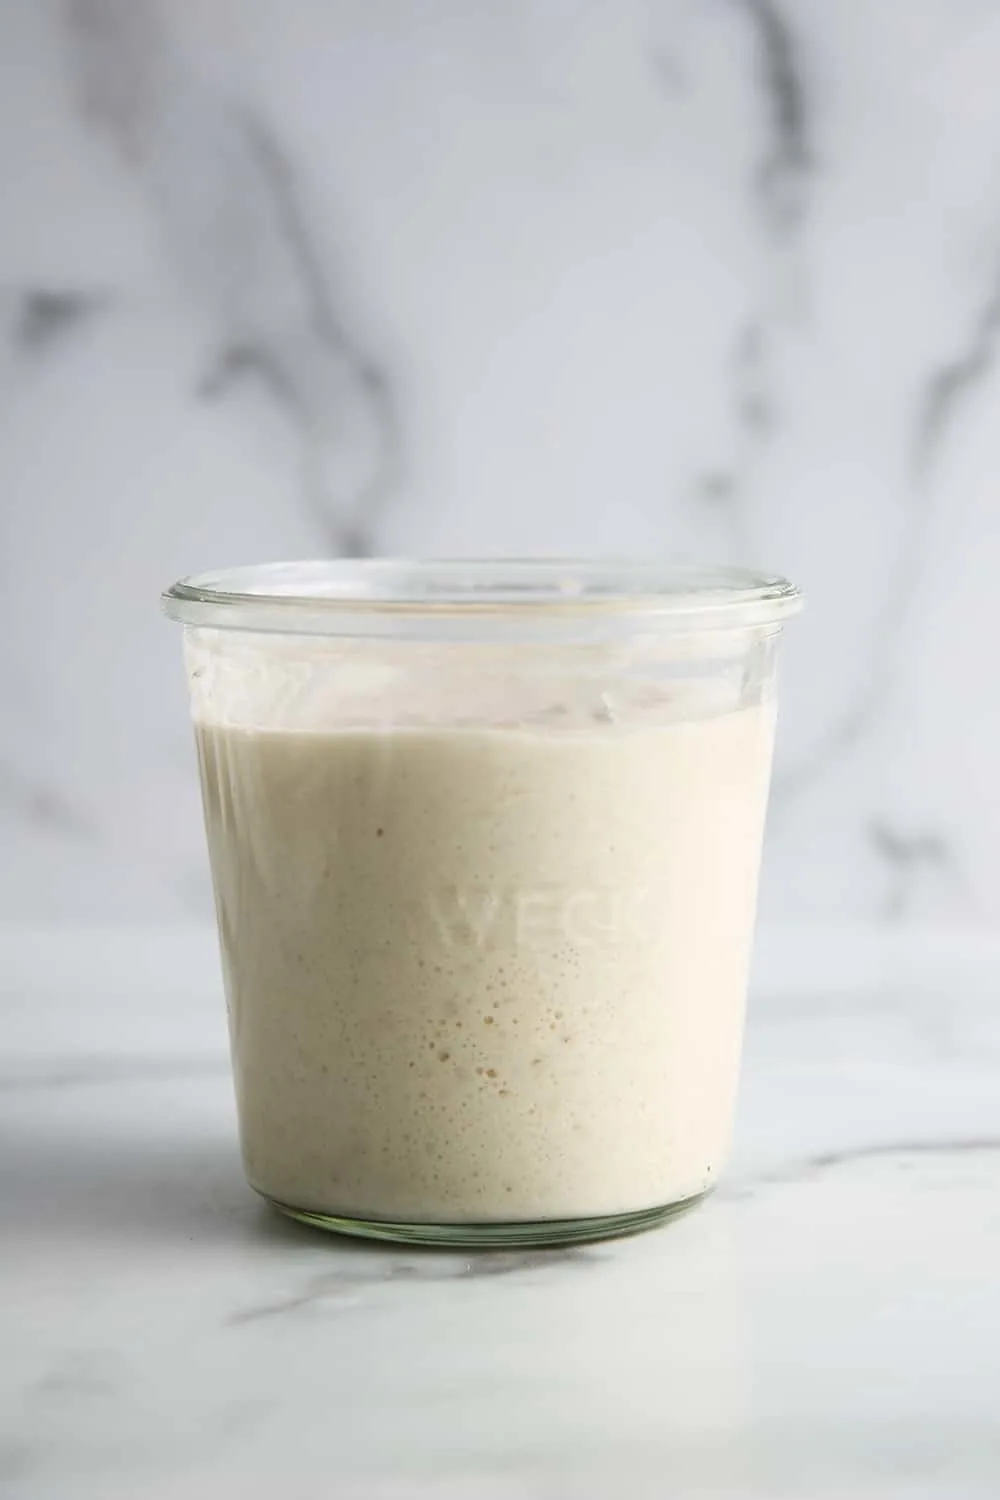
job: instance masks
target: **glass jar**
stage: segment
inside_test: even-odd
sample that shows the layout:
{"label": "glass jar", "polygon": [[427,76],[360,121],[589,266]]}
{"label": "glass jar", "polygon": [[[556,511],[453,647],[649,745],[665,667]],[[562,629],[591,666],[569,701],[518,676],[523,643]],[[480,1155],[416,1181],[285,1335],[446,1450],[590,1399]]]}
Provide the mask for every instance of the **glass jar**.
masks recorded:
{"label": "glass jar", "polygon": [[446,1245],[529,1245],[590,1240],[650,1226],[697,1200],[715,1184],[727,1154],[736,1088],[774,724],[774,660],[782,620],[799,607],[799,591],[783,580],[741,572],[635,563],[369,560],[264,565],[180,581],[163,596],[166,613],[182,622],[222,953],[243,1157],[250,1185],[285,1212],[321,1227],[385,1239]]}

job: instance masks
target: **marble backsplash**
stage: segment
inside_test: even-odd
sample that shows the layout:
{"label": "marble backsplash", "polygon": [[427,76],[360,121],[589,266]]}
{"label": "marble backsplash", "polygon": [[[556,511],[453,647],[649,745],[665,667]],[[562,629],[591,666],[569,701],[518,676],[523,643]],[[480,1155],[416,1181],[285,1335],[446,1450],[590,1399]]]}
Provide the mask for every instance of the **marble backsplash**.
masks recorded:
{"label": "marble backsplash", "polygon": [[1000,681],[987,652],[1000,635],[1000,426],[994,418],[1000,390],[1000,5],[982,0],[351,0],[7,0],[0,11],[0,841],[0,916],[172,920],[210,910],[178,637],[158,615],[157,591],[179,574],[228,563],[336,552],[686,554],[783,570],[806,588],[810,608],[788,631],[779,755],[765,869],[763,911],[770,922],[861,918],[985,927],[1000,916]]}

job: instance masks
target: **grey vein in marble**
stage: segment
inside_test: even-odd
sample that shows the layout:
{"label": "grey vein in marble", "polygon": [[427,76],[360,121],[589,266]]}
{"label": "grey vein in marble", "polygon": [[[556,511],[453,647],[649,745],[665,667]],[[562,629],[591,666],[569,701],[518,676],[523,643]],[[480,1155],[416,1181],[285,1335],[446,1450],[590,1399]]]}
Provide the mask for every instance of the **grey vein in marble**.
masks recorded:
{"label": "grey vein in marble", "polygon": [[909,1158],[965,1156],[979,1157],[1000,1154],[1000,1136],[983,1135],[970,1137],[913,1139],[862,1144],[807,1155],[781,1168],[747,1176],[730,1184],[724,1183],[716,1190],[718,1198],[725,1201],[742,1201],[769,1187],[793,1185],[837,1169],[850,1167],[863,1162],[899,1159],[901,1165]]}
{"label": "grey vein in marble", "polygon": [[470,1258],[426,1252],[417,1259],[401,1260],[395,1252],[374,1249],[360,1253],[364,1258],[352,1265],[309,1277],[299,1291],[283,1299],[259,1303],[240,1309],[227,1318],[227,1323],[237,1326],[300,1310],[326,1300],[342,1298],[358,1288],[388,1282],[442,1282],[489,1279],[523,1274],[532,1271],[586,1267],[597,1263],[601,1258],[596,1252],[574,1247],[547,1249],[482,1251]]}
{"label": "grey vein in marble", "polygon": [[97,292],[75,288],[28,287],[18,292],[11,327],[11,337],[15,353],[29,357],[46,353],[72,332],[107,305],[107,297]]}
{"label": "grey vein in marble", "polygon": [[108,1355],[102,1357],[89,1350],[84,1351],[76,1350],[53,1362],[32,1384],[32,1391],[43,1396],[65,1398],[114,1396],[119,1376],[118,1362]]}
{"label": "grey vein in marble", "polygon": [[[854,697],[811,754],[795,764],[775,771],[772,793],[775,807],[787,806],[868,736],[888,703],[896,674],[896,655],[921,575],[929,509],[924,497],[918,496],[922,503],[912,508],[903,530],[901,543],[896,550],[894,572],[885,590],[883,603],[871,626],[867,656],[868,670]],[[886,848],[876,843],[876,851],[886,855]]]}
{"label": "grey vein in marble", "polygon": [[892,1157],[1000,1153],[1000,1135],[952,1139],[929,1139],[875,1144],[822,1153],[808,1159],[806,1166],[808,1170],[822,1171],[859,1161]]}
{"label": "grey vein in marble", "polygon": [[26,1068],[20,1063],[0,1071],[0,1091],[34,1092],[40,1090],[73,1087],[92,1087],[148,1081],[163,1081],[228,1075],[229,1063],[224,1057],[118,1056],[91,1055],[75,1058],[62,1064],[49,1064],[42,1068]]}
{"label": "grey vein in marble", "polygon": [[757,173],[757,186],[765,221],[772,232],[779,236],[796,230],[804,214],[806,185],[814,164],[807,94],[797,44],[788,20],[773,0],[735,0],[753,24],[757,42],[759,79],[768,108],[770,138]]}
{"label": "grey vein in marble", "polygon": [[911,910],[919,881],[922,875],[929,871],[944,877],[952,884],[962,886],[953,849],[948,839],[939,831],[919,830],[908,833],[894,827],[882,818],[870,823],[869,834],[871,845],[889,870],[891,881],[884,907],[884,915],[894,919],[902,918]]}
{"label": "grey vein in marble", "polygon": [[0,764],[0,802],[7,803],[18,816],[37,827],[58,833],[78,841],[89,841],[97,838],[98,832],[90,819],[70,798],[66,791],[51,782],[12,766]]}
{"label": "grey vein in marble", "polygon": [[[788,257],[804,220],[810,183],[814,168],[809,104],[797,42],[785,16],[773,0],[736,0],[753,27],[757,48],[757,75],[767,129],[755,177],[755,194],[766,236],[774,243],[771,269],[779,299],[793,276]],[[764,442],[775,428],[776,416],[769,348],[775,333],[776,313],[769,307],[745,325],[737,337],[730,364],[737,422],[751,444]]]}
{"label": "grey vein in marble", "polygon": [[649,64],[654,82],[667,93],[675,95],[681,92],[686,83],[685,71],[676,53],[664,46],[660,45],[652,49],[649,56]]}
{"label": "grey vein in marble", "polygon": [[[266,341],[236,342],[225,348],[201,388],[204,397],[220,396],[240,378],[254,377],[286,414],[300,438],[302,492],[328,544],[351,555],[366,556],[375,551],[375,524],[398,479],[400,449],[395,407],[385,373],[360,352],[337,317],[319,253],[301,207],[299,191],[289,159],[265,122],[247,111],[241,118],[249,153],[257,164],[263,189],[269,197],[288,252],[288,260],[301,287],[316,345],[325,352],[332,369],[341,370],[341,403],[346,407],[360,403],[353,429],[360,434],[369,423],[381,447],[371,464],[371,474],[361,493],[344,502],[338,494],[324,432],[323,393],[313,386],[304,370],[276,344]],[[342,516],[330,531],[332,517]]]}
{"label": "grey vein in marble", "polygon": [[734,349],[732,359],[732,373],[736,399],[736,409],[739,422],[746,432],[763,440],[771,431],[774,425],[774,413],[766,382],[767,358],[767,333],[760,324],[749,324],[743,330]]}
{"label": "grey vein in marble", "polygon": [[[775,803],[789,802],[865,736],[885,702],[893,683],[896,653],[922,574],[924,553],[932,511],[933,466],[964,405],[994,373],[1000,341],[1000,269],[998,265],[960,352],[931,373],[925,381],[912,433],[908,465],[910,507],[883,607],[873,629],[868,679],[855,700],[810,758],[775,775]],[[952,856],[938,844],[936,835],[913,842],[886,834],[883,825],[873,825],[869,832],[874,849],[900,873],[918,863],[955,868]],[[891,915],[906,907],[906,894],[897,890],[890,898]]]}
{"label": "grey vein in marble", "polygon": [[797,41],[787,19],[773,0],[733,0],[749,21],[756,45],[756,79],[766,126],[753,181],[753,197],[762,225],[766,248],[768,284],[760,296],[760,305],[737,333],[729,358],[728,381],[737,452],[733,460],[709,470],[694,481],[694,497],[717,508],[724,504],[728,520],[729,550],[734,559],[749,560],[753,553],[753,518],[749,493],[761,449],[770,442],[778,427],[779,410],[772,365],[772,348],[788,315],[789,291],[801,278],[798,241],[814,171],[809,102]]}
{"label": "grey vein in marble", "polygon": [[[959,353],[931,373],[925,382],[913,430],[908,463],[910,507],[885,604],[873,633],[869,681],[858,698],[810,759],[775,778],[776,800],[789,800],[810,784],[823,771],[865,736],[890,690],[894,673],[894,658],[920,579],[932,506],[931,486],[934,464],[963,406],[994,373],[1000,336],[1000,268],[999,264]],[[913,867],[913,859],[906,860],[910,848],[919,862],[955,866],[947,851],[925,839],[914,848],[874,827],[870,831],[875,849],[899,870]],[[891,914],[906,903],[905,894],[890,896]]]}
{"label": "grey vein in marble", "polygon": [[258,115],[233,102],[190,66],[155,0],[74,0],[69,12],[70,57],[86,117],[107,130],[128,167],[145,189],[177,272],[200,298],[217,350],[201,396],[219,395],[249,375],[293,434],[298,454],[298,487],[308,519],[324,548],[363,554],[377,550],[377,521],[398,482],[400,443],[394,402],[385,370],[362,351],[338,311],[325,259],[302,203],[302,190],[273,128]]}
{"label": "grey vein in marble", "polygon": [[985,297],[973,319],[964,348],[932,373],[925,386],[915,427],[911,459],[912,474],[918,482],[925,479],[951,429],[962,406],[994,372],[1000,338],[1000,261],[998,263]]}
{"label": "grey vein in marble", "polygon": [[[843,754],[863,739],[886,700],[894,678],[894,659],[920,579],[931,512],[930,482],[934,461],[962,405],[993,371],[1000,328],[1000,275],[996,276],[974,322],[964,351],[932,373],[927,381],[914,426],[909,465],[911,507],[883,608],[873,631],[869,680],[857,699],[809,761],[776,778],[775,791],[778,800],[794,797]],[[898,839],[888,841],[873,828],[872,837],[877,851],[901,870],[902,847]],[[940,852],[931,853],[925,842],[920,857],[941,865],[947,862]]]}
{"label": "grey vein in marble", "polygon": [[795,763],[775,770],[772,786],[772,802],[777,807],[789,804],[806,790],[833,764],[844,754],[864,739],[874,721],[881,696],[890,674],[886,667],[865,686],[861,693],[832,726],[814,752]]}

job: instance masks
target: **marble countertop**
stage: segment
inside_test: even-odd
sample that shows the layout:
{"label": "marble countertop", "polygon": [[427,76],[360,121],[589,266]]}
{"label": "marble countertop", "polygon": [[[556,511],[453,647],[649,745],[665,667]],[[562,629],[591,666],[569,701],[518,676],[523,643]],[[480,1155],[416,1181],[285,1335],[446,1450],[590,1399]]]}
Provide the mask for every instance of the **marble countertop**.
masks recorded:
{"label": "marble countertop", "polygon": [[1000,945],[969,936],[907,937],[898,932],[818,933],[761,942],[734,1165],[712,1201],[678,1222],[634,1239],[563,1252],[421,1253],[337,1240],[279,1219],[246,1189],[239,1169],[214,942],[207,932],[18,931],[0,935],[0,1216],[0,1495],[16,1500],[205,1496],[524,1497],[943,1497],[953,1500],[1000,1494]]}

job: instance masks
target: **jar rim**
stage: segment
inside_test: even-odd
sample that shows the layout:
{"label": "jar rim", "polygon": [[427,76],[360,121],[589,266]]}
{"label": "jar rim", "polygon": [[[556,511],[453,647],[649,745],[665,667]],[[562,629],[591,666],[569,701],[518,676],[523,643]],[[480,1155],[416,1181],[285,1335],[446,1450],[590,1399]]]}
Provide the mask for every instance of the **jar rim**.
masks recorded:
{"label": "jar rim", "polygon": [[784,578],[737,567],[633,559],[499,558],[406,558],[322,559],[248,565],[202,573],[178,580],[160,596],[166,615],[187,625],[295,633],[344,634],[385,634],[417,624],[444,632],[489,620],[503,626],[617,620],[634,626],[640,619],[669,628],[697,629],[775,624],[801,608],[801,590]]}

